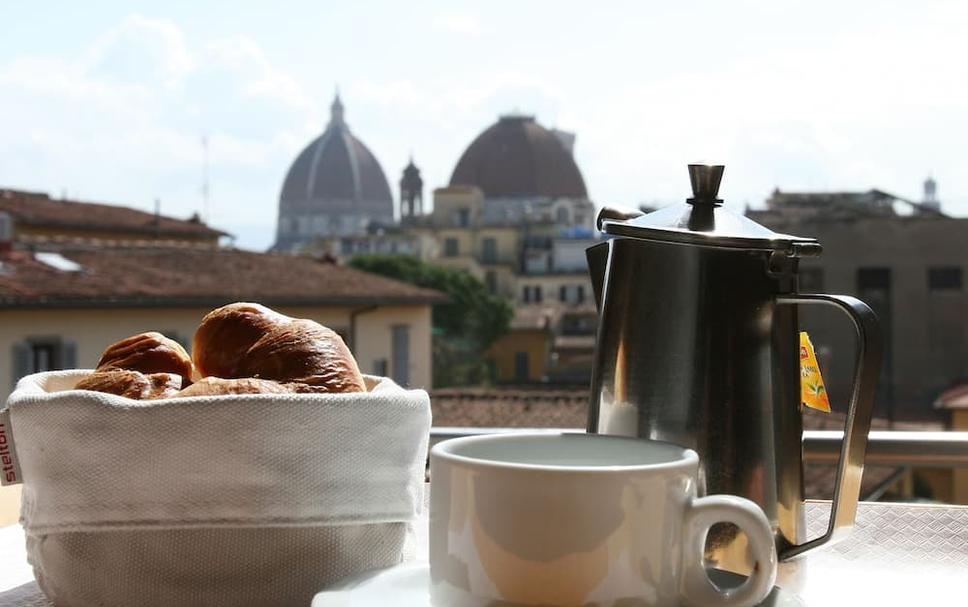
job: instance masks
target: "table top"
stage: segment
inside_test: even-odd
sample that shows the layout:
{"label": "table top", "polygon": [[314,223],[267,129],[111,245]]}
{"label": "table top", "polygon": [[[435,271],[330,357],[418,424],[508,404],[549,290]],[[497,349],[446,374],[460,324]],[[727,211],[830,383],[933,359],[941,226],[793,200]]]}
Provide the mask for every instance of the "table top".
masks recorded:
{"label": "table top", "polygon": [[[856,526],[851,535],[838,544],[810,553],[799,559],[781,563],[776,584],[799,596],[807,607],[867,606],[910,606],[927,607],[968,604],[968,507],[880,503],[861,503],[858,509]],[[0,528],[0,607],[51,607],[33,581],[31,569],[26,561],[23,531],[18,525]],[[825,532],[830,502],[807,502],[806,513],[810,538]],[[428,539],[426,512],[416,528],[421,545],[417,557],[425,560]]]}

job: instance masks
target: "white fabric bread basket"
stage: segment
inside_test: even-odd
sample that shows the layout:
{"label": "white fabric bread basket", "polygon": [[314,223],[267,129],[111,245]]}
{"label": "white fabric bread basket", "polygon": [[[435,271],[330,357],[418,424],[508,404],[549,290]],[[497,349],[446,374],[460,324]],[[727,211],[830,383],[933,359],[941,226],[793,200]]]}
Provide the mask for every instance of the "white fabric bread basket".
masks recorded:
{"label": "white fabric bread basket", "polygon": [[344,576],[407,561],[415,549],[414,523],[423,507],[424,471],[430,425],[429,396],[422,390],[406,390],[387,379],[367,377],[368,393],[293,395],[265,394],[135,401],[117,396],[71,389],[88,371],[58,371],[24,377],[8,400],[9,419],[24,484],[21,520],[26,533],[28,557],[40,586],[55,605],[68,607],[195,606],[308,606],[315,593]]}

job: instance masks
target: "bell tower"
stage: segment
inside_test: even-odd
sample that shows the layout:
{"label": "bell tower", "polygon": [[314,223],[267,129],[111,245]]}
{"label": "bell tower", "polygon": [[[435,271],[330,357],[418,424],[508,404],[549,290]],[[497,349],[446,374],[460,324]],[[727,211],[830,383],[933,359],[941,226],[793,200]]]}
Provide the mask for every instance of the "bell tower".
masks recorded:
{"label": "bell tower", "polygon": [[423,182],[420,174],[420,170],[415,165],[411,156],[407,166],[404,168],[400,183],[400,206],[401,222],[407,218],[422,215],[423,211],[422,206],[422,196]]}

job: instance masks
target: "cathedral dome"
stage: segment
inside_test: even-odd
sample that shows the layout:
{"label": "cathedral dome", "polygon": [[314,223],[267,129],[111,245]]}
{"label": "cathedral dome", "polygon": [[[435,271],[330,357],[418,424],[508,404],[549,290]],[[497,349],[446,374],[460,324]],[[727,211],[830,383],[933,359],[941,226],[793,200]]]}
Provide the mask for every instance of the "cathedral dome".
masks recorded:
{"label": "cathedral dome", "polygon": [[450,182],[451,186],[470,185],[479,187],[488,198],[564,197],[586,199],[587,193],[583,178],[570,150],[573,138],[570,134],[547,129],[537,123],[532,116],[501,116],[498,122],[479,135],[464,152],[454,169]]}
{"label": "cathedral dome", "polygon": [[293,200],[300,201],[310,199],[324,201],[328,200],[384,202],[392,213],[392,196],[386,177],[379,163],[367,147],[351,133],[343,118],[343,107],[338,95],[332,104],[332,117],[327,129],[300,153],[286,175],[281,196],[281,201]]}
{"label": "cathedral dome", "polygon": [[290,244],[294,241],[305,241],[317,236],[349,234],[360,232],[371,222],[389,224],[393,222],[393,199],[384,171],[371,151],[351,133],[345,121],[343,105],[338,94],[331,105],[331,119],[324,132],[303,149],[289,169],[283,183],[280,200],[279,244]]}

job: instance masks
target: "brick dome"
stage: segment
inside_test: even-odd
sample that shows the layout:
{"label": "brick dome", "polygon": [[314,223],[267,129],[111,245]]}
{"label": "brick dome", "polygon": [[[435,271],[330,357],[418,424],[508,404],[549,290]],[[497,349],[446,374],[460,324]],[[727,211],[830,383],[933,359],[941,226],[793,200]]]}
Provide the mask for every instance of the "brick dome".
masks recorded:
{"label": "brick dome", "polygon": [[487,198],[563,197],[587,199],[587,192],[583,178],[570,150],[559,135],[537,123],[533,116],[503,116],[493,125],[478,136],[465,151],[457,163],[450,180],[450,186],[469,185],[480,187]]}

